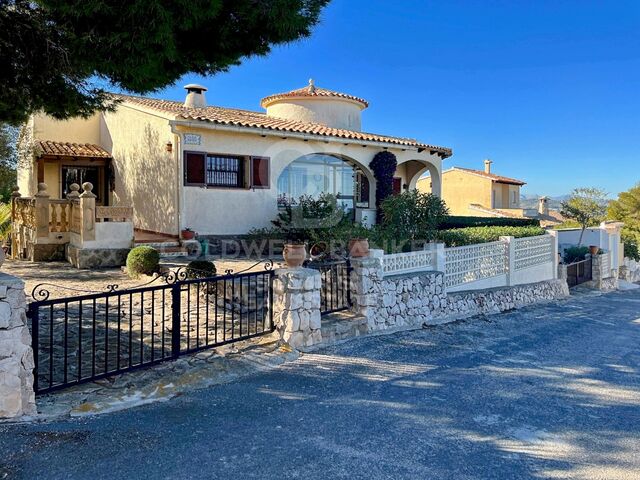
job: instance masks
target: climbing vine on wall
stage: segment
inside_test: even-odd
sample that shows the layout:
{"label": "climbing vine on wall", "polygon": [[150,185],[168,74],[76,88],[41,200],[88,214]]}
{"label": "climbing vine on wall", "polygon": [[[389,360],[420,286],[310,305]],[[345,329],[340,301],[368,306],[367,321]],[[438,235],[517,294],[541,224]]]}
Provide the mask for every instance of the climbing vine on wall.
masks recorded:
{"label": "climbing vine on wall", "polygon": [[393,179],[397,165],[397,160],[395,155],[388,151],[381,151],[374,156],[369,165],[373,173],[376,180],[376,196],[377,222],[381,223],[382,210],[380,206],[385,199],[393,194]]}

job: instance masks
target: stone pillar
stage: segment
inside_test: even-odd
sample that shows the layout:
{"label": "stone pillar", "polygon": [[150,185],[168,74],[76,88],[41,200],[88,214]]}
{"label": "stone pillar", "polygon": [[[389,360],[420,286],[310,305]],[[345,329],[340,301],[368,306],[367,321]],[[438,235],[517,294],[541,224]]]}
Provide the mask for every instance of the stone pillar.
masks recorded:
{"label": "stone pillar", "polygon": [[515,257],[516,259],[515,250],[515,238],[512,236],[501,236],[500,241],[507,243],[506,256],[505,261],[507,266],[506,285],[511,287],[513,283],[512,278],[512,273],[515,272]]}
{"label": "stone pillar", "polygon": [[557,269],[557,279],[566,281],[568,279],[567,266],[566,264],[558,264]]}
{"label": "stone pillar", "polygon": [[49,206],[49,195],[47,189],[47,185],[44,183],[38,183],[38,190],[35,196],[35,216],[36,238],[49,238],[49,221],[50,217]]}
{"label": "stone pillar", "polygon": [[[378,308],[382,295],[381,283],[383,278],[382,262],[380,256],[381,251],[371,250],[371,254],[369,257],[355,258],[351,258],[351,265],[352,269],[350,279],[351,299],[352,305],[351,309],[353,313],[366,318],[370,330],[375,329],[378,316]],[[383,317],[379,317],[381,321]]]}
{"label": "stone pillar", "polygon": [[21,193],[19,191],[19,187],[15,186],[12,190],[11,197],[11,204],[12,208],[11,219],[12,224],[11,235],[11,258],[15,259],[19,258],[18,251],[19,246],[18,237],[19,233],[16,227],[16,211],[17,207],[16,205],[17,199],[21,197]]}
{"label": "stone pillar", "polygon": [[96,195],[92,193],[93,186],[89,181],[82,184],[83,193],[79,195],[80,200],[81,220],[81,242],[95,240],[95,203]]}
{"label": "stone pillar", "polygon": [[293,348],[310,347],[322,342],[320,304],[321,275],[319,271],[305,268],[276,269],[273,287],[274,299],[274,322],[281,338]]}
{"label": "stone pillar", "polygon": [[431,243],[427,246],[433,253],[434,262],[433,264],[434,270],[441,272],[446,272],[446,264],[445,243]]}
{"label": "stone pillar", "polygon": [[[563,278],[559,277],[560,269],[559,270],[560,258],[559,252],[558,231],[556,230],[549,230],[548,233],[553,239],[552,253],[553,257],[554,273],[554,279]],[[565,269],[565,275],[564,279],[566,280],[566,266]]]}
{"label": "stone pillar", "polygon": [[31,344],[31,337],[27,324],[24,284],[20,279],[4,273],[0,273],[0,418],[13,418],[36,413],[35,396],[33,388],[33,379],[34,359]]}

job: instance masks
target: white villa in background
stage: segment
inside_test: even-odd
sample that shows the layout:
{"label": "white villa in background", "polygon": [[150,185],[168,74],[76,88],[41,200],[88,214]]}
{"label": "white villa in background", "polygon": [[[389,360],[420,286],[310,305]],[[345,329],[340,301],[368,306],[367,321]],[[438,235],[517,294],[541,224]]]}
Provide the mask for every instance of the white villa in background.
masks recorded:
{"label": "white villa in background", "polygon": [[277,214],[279,201],[306,194],[333,193],[352,211],[355,220],[371,224],[375,218],[375,180],[368,164],[376,153],[386,149],[396,155],[398,164],[394,183],[396,191],[415,188],[418,178],[429,171],[433,193],[440,196],[442,160],[452,155],[451,149],[410,139],[363,132],[361,115],[368,105],[365,99],[317,87],[310,81],[307,87],[263,98],[260,104],[265,110],[259,112],[206,105],[204,86],[186,85],[187,94],[184,102],[120,95],[115,95],[119,103],[115,111],[97,113],[90,118],[58,121],[39,114],[30,119],[23,136],[33,146],[18,173],[20,192],[23,196],[34,196],[38,183],[44,182],[52,199],[65,197],[72,183],[93,182],[97,205],[133,207],[135,229],[175,236],[188,227],[205,236],[231,236],[245,233],[254,227],[267,227]]}

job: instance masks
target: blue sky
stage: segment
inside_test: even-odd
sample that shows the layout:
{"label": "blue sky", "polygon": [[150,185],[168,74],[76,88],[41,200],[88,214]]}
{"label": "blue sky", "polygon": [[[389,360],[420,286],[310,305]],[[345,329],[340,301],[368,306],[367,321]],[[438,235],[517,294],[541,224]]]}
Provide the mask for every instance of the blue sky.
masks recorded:
{"label": "blue sky", "polygon": [[277,48],[268,57],[248,59],[227,73],[205,78],[190,76],[154,96],[183,100],[182,84],[196,80],[208,87],[207,98],[209,104],[259,110],[259,99],[272,93],[303,87],[312,76],[317,85],[365,97],[371,105],[363,114],[363,130],[408,137],[453,148],[454,154],[444,165],[481,168],[484,157],[494,160],[494,172],[528,181],[523,193],[559,195],[581,186],[599,186],[614,195],[640,181],[640,1],[570,1],[554,0],[504,1],[334,0],[323,13],[322,20],[310,38]]}

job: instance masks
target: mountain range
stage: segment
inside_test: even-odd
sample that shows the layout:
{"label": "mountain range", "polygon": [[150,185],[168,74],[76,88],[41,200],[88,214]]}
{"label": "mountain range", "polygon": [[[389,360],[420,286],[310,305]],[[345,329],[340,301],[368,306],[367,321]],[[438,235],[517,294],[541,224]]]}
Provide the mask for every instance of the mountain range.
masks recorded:
{"label": "mountain range", "polygon": [[[543,195],[535,194],[521,194],[521,208],[537,208],[539,198]],[[549,196],[549,208],[553,210],[559,210],[562,202],[567,200],[571,195],[565,194],[566,195],[554,196]]]}

